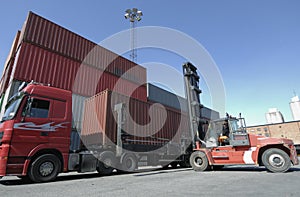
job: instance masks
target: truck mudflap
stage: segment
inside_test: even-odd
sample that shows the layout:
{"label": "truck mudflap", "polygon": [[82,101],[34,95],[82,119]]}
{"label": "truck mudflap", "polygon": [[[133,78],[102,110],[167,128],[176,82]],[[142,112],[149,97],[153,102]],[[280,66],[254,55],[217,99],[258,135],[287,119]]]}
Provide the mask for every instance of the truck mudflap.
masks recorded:
{"label": "truck mudflap", "polygon": [[290,149],[291,155],[290,153],[290,158],[293,164],[294,165],[298,165],[299,163],[298,155],[297,154],[296,148],[293,144],[291,147],[290,145]]}

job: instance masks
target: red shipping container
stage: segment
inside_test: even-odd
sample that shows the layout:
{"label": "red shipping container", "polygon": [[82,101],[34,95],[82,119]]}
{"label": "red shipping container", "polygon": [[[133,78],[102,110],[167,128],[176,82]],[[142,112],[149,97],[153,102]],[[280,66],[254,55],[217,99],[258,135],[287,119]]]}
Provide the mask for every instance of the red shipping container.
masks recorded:
{"label": "red shipping container", "polygon": [[[12,74],[13,79],[24,81],[29,81],[34,80],[34,81],[46,84],[51,84],[51,86],[63,89],[70,90],[74,93],[84,96],[92,96],[106,89],[110,89],[135,98],[146,101],[147,99],[147,93],[145,83],[138,84],[110,73],[101,71],[101,70],[78,62],[39,47],[26,43],[22,43],[20,50],[19,50],[15,64],[14,72]],[[131,69],[128,73],[133,75],[135,74],[130,72],[136,69]]]}
{"label": "red shipping container", "polygon": [[6,89],[7,89],[9,82],[11,74],[15,59],[15,56],[17,49],[20,36],[20,31],[18,31],[15,37],[8,56],[6,61],[4,65],[4,68],[0,83],[0,94],[3,94]]}
{"label": "red shipping container", "polygon": [[117,132],[117,118],[116,113],[114,110],[115,105],[121,103],[125,103],[125,119],[122,127],[123,135],[123,143],[128,144],[141,144],[146,145],[161,146],[169,142],[180,144],[180,139],[190,139],[190,136],[188,126],[187,116],[171,108],[166,108],[159,104],[152,104],[135,99],[113,92],[106,90],[90,98],[85,101],[85,106],[81,138],[87,147],[94,145],[111,146],[116,144]]}
{"label": "red shipping container", "polygon": [[81,36],[74,33],[54,23],[31,12],[29,14],[22,30],[22,37],[21,39],[25,42],[33,44],[48,50],[59,54],[60,55],[87,65],[96,67],[103,70],[104,69],[109,72],[115,75],[120,76],[124,73],[132,68],[135,68],[133,73],[130,75],[128,74],[123,77],[134,82],[140,83],[144,83],[146,80],[146,69],[129,60],[102,47],[93,42],[86,39]]}

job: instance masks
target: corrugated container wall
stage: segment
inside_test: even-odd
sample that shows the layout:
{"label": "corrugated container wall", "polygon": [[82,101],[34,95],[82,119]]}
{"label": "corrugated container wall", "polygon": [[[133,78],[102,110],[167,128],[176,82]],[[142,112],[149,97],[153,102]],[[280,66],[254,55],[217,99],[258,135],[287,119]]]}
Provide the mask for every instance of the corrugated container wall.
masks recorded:
{"label": "corrugated container wall", "polygon": [[[9,57],[10,61],[6,66],[1,81],[1,90],[2,96],[1,101],[3,104],[1,111],[4,111],[4,105],[13,94],[20,83],[24,81],[29,82],[32,80],[59,88],[71,90],[75,99],[92,96],[106,89],[110,89],[147,102],[146,77],[146,69],[80,36],[56,24],[33,13],[29,12],[27,19],[24,24],[21,32],[18,33],[13,44]],[[82,102],[73,107],[74,122],[73,126],[80,131],[81,125],[81,112],[83,108]]]}
{"label": "corrugated container wall", "polygon": [[153,104],[148,103],[109,91],[104,91],[86,100],[82,131],[81,133],[81,137],[87,146],[95,144],[106,145],[112,145],[116,143],[117,132],[116,113],[114,110],[114,105],[121,103],[125,103],[125,119],[122,127],[124,143],[133,144],[143,144],[157,146],[162,145],[172,140],[172,142],[180,144],[180,139],[191,139],[189,136],[189,131],[187,121],[187,117],[177,111],[166,108],[159,104],[151,105]]}
{"label": "corrugated container wall", "polygon": [[[165,90],[159,87],[149,83],[147,83],[147,93],[148,101],[154,103],[156,102],[182,111],[183,112],[187,112],[187,100],[184,98],[175,94]],[[219,119],[220,117],[219,112],[218,112],[206,107],[203,107],[201,112],[204,119],[211,120]]]}
{"label": "corrugated container wall", "polygon": [[72,94],[72,128],[79,132],[81,131],[82,125],[82,121],[84,110],[84,104],[85,100],[89,97],[79,96],[81,95]]}
{"label": "corrugated container wall", "polygon": [[131,81],[139,83],[145,84],[146,80],[146,69],[129,60],[102,47],[93,42],[86,39],[54,23],[31,12],[30,12],[26,21],[24,30],[23,35],[23,41],[29,43],[39,46],[48,50],[59,54],[68,58],[90,66],[93,66],[100,69],[105,69],[106,71],[118,76],[122,75],[127,71],[135,67],[134,73],[129,73],[124,75],[123,77]]}
{"label": "corrugated container wall", "polygon": [[[185,112],[187,111],[187,104],[186,99],[175,94],[165,90],[161,88],[150,83],[147,83],[147,94],[148,100],[156,102],[161,103],[168,106],[181,110]],[[182,80],[183,82],[183,79]]]}
{"label": "corrugated container wall", "polygon": [[74,93],[84,96],[91,96],[106,89],[110,89],[135,98],[146,101],[146,88],[145,86],[122,78],[107,72],[104,72],[94,67],[91,67],[73,60],[33,45],[27,43],[23,43],[19,52],[18,58],[15,66],[15,70],[12,74],[14,79],[27,82],[33,80],[37,82],[48,84],[54,87],[70,90]]}
{"label": "corrugated container wall", "polygon": [[[114,90],[116,83],[120,85],[114,91],[121,91],[122,94],[130,95],[133,89],[137,88],[133,93],[133,97],[146,101],[146,69],[84,38],[50,21],[30,12],[20,34],[20,38],[14,41],[12,56],[17,56],[14,64],[4,71],[2,78],[1,84],[9,84],[12,80],[29,81],[34,80],[38,82],[50,84],[57,87],[69,90],[74,90],[74,93],[86,96],[90,96],[107,88]],[[6,90],[7,86],[1,85],[2,93]],[[101,73],[103,74],[99,81],[95,82]],[[16,43],[18,43],[18,51],[16,51]],[[78,80],[74,81],[77,74],[78,74]],[[10,75],[11,69],[13,73]],[[80,70],[81,73],[76,73]]]}
{"label": "corrugated container wall", "polygon": [[0,94],[2,95],[8,87],[11,75],[11,74],[13,67],[15,59],[15,56],[17,49],[20,36],[20,31],[18,31],[15,37],[8,56],[4,65],[4,67],[0,83]]}

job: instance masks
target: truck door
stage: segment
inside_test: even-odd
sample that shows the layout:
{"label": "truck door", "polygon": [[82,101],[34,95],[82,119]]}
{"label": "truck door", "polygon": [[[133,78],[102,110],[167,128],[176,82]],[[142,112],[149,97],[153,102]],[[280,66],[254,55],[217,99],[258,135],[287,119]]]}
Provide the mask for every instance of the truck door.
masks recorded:
{"label": "truck door", "polygon": [[52,123],[50,128],[49,137],[49,146],[56,147],[61,147],[62,150],[63,148],[65,152],[68,152],[69,150],[71,126],[71,122],[67,119],[67,115],[69,109],[67,109],[67,101],[59,100],[53,100],[51,106],[50,111],[51,115],[51,119],[50,119]]}
{"label": "truck door", "polygon": [[51,99],[49,99],[38,97],[28,97],[23,103],[18,113],[20,118],[17,118],[14,124],[14,132],[11,143],[12,147],[10,153],[10,157],[16,157],[21,158],[25,157],[29,154],[31,150],[38,146],[42,144],[48,143],[49,139],[48,138],[51,125],[50,118],[50,113]]}

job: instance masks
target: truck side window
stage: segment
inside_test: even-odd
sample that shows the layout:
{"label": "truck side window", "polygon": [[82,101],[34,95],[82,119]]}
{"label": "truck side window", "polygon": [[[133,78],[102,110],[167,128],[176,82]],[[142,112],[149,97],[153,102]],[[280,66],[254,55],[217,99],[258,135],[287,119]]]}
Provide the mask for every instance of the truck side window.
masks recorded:
{"label": "truck side window", "polygon": [[48,118],[49,114],[49,112],[50,102],[45,100],[35,99],[34,98],[31,105],[31,109],[30,112],[27,116],[27,117],[38,118]]}

